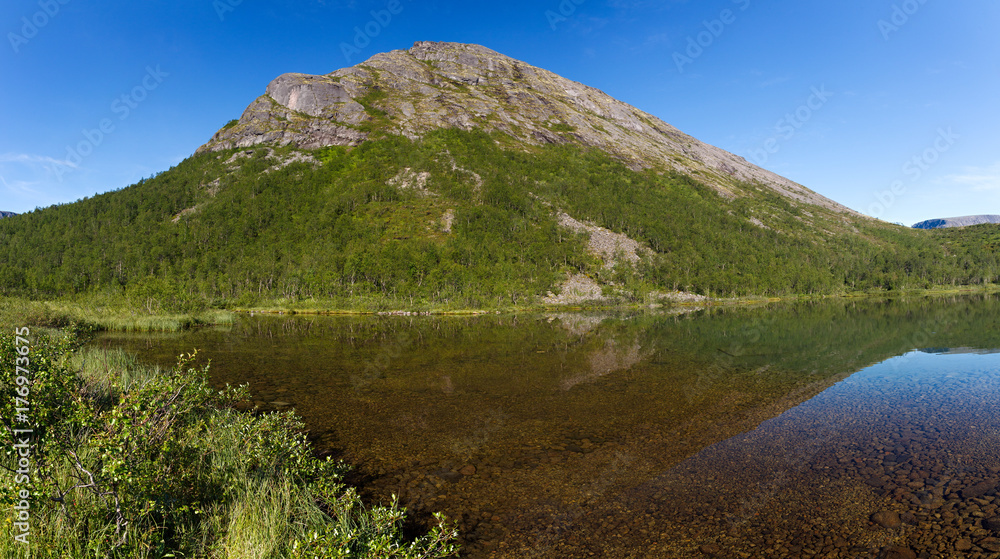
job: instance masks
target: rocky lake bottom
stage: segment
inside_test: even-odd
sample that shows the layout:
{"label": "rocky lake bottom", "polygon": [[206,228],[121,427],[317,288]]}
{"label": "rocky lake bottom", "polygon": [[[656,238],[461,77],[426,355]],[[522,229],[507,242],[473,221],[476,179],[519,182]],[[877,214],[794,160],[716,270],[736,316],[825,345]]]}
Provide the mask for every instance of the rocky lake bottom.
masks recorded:
{"label": "rocky lake bottom", "polygon": [[424,529],[433,511],[441,511],[460,525],[463,557],[786,557],[859,558],[1000,557],[1000,360],[996,301],[989,298],[829,303],[687,313],[550,314],[489,317],[243,317],[233,327],[166,335],[101,335],[94,344],[125,348],[161,365],[196,347],[211,360],[212,379],[219,384],[248,382],[259,410],[295,409],[305,420],[316,448],[355,465],[351,480],[367,500],[386,502],[396,495],[411,512],[414,534]]}

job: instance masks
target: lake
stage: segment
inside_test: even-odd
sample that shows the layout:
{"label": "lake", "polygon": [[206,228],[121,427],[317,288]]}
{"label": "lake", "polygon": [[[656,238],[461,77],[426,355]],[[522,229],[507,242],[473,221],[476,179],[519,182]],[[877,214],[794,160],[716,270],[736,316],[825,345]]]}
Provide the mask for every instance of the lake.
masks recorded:
{"label": "lake", "polygon": [[216,385],[248,383],[256,405],[265,411],[293,409],[304,418],[317,449],[355,465],[351,480],[367,500],[385,502],[395,495],[410,509],[415,532],[438,510],[460,523],[464,557],[998,557],[1000,543],[1000,300],[987,295],[957,298],[855,299],[677,312],[562,313],[455,317],[399,316],[240,316],[232,327],[202,329],[176,334],[102,334],[93,343],[133,351],[145,360],[169,366],[178,354],[198,348]]}

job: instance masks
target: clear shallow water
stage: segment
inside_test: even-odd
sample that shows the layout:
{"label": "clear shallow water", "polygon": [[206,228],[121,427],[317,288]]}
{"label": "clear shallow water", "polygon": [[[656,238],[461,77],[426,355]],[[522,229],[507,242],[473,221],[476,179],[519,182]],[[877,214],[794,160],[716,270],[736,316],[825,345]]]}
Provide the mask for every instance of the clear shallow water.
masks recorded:
{"label": "clear shallow water", "polygon": [[[665,314],[492,316],[465,318],[391,317],[244,317],[232,329],[208,329],[177,335],[103,336],[94,343],[127,348],[161,365],[196,347],[211,361],[214,382],[249,383],[257,405],[266,410],[294,407],[306,420],[318,447],[356,465],[356,481],[369,499],[384,500],[397,493],[415,514],[415,527],[438,509],[461,523],[465,557],[708,557],[881,557],[894,544],[934,557],[994,557],[990,519],[998,514],[994,483],[1000,481],[1000,355],[981,352],[1000,347],[996,300],[980,299],[844,302],[696,313],[687,317]],[[872,513],[897,512],[905,522],[886,528],[870,522]]]}

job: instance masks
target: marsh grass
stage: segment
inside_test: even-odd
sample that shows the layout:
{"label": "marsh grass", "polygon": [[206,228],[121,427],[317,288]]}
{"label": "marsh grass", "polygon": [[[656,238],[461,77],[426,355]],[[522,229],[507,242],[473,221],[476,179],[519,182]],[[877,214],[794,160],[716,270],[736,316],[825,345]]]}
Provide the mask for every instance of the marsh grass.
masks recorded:
{"label": "marsh grass", "polygon": [[230,311],[211,309],[185,314],[153,314],[118,304],[109,305],[104,299],[89,299],[78,301],[36,301],[13,297],[1,297],[0,302],[0,324],[24,325],[51,328],[65,328],[74,325],[95,330],[104,330],[128,332],[177,332],[198,326],[209,325],[228,326],[234,324],[234,315]]}
{"label": "marsh grass", "polygon": [[84,347],[71,355],[68,360],[69,366],[77,371],[83,385],[83,391],[98,401],[108,401],[119,397],[124,393],[140,389],[154,380],[164,372],[159,366],[148,366],[140,364],[136,356],[119,348],[107,349]]}

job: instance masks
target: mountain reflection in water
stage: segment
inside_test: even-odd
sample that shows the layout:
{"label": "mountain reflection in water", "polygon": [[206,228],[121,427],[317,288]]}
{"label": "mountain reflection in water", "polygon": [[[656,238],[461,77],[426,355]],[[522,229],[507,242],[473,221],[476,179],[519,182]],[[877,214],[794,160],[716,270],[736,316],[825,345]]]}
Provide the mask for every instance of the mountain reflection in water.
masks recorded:
{"label": "mountain reflection in water", "polygon": [[[293,408],[305,419],[317,447],[356,465],[354,480],[368,499],[384,501],[397,494],[420,525],[436,510],[460,522],[464,557],[878,557],[894,545],[935,556],[993,556],[998,457],[1000,366],[994,353],[1000,346],[996,299],[987,297],[937,299],[836,301],[677,313],[554,314],[459,317],[242,317],[233,328],[199,330],[179,335],[102,335],[94,343],[128,349],[165,366],[178,354],[196,347],[211,360],[214,383],[247,383],[262,410]],[[875,513],[889,528],[870,522]]]}

